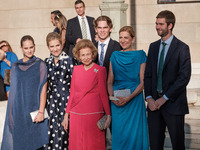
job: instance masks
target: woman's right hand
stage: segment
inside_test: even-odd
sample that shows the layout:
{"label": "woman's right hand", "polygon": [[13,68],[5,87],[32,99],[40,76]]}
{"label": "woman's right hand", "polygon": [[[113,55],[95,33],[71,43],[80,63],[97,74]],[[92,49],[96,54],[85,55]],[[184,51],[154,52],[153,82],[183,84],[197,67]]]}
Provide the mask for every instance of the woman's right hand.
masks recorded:
{"label": "woman's right hand", "polygon": [[67,132],[68,126],[68,113],[65,113],[64,119],[62,123],[62,127],[63,126],[65,131]]}
{"label": "woman's right hand", "polygon": [[116,106],[120,106],[119,103],[119,101],[117,100],[112,100],[112,101]]}
{"label": "woman's right hand", "polygon": [[111,116],[109,115],[107,115],[107,118],[105,123],[104,128],[105,129],[109,127],[111,122]]}

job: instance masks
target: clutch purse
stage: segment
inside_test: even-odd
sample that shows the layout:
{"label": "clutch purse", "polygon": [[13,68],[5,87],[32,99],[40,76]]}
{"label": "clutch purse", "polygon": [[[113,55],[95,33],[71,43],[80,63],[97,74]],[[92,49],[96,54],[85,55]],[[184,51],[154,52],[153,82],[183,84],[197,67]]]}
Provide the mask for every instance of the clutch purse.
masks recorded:
{"label": "clutch purse", "polygon": [[[32,121],[34,121],[35,118],[39,111],[40,110],[36,110],[36,111],[30,113]],[[44,119],[48,118],[49,116],[46,109],[44,109]]]}
{"label": "clutch purse", "polygon": [[105,123],[107,118],[107,115],[104,115],[97,123],[98,128],[101,130],[105,129],[104,128]]}
{"label": "clutch purse", "polygon": [[122,89],[120,90],[115,90],[114,93],[114,100],[119,100],[119,99],[115,97],[127,97],[131,95],[131,90],[129,89]]}
{"label": "clutch purse", "polygon": [[11,70],[5,69],[4,76],[4,84],[6,85],[10,85],[11,77]]}

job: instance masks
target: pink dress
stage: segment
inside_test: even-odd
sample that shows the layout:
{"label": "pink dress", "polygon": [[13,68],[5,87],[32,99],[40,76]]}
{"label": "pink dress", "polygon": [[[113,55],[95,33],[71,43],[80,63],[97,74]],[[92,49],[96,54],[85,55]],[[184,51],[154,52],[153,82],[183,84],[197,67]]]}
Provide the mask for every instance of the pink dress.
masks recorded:
{"label": "pink dress", "polygon": [[107,75],[105,66],[104,68],[96,64],[94,64],[92,68],[91,68],[86,71],[83,66],[84,65],[74,66],[71,84],[71,89],[67,107],[66,112],[70,114],[69,135],[69,150],[106,150],[105,139],[105,130],[101,131],[97,126],[98,120],[105,114],[110,115],[110,109],[106,85],[106,77]]}

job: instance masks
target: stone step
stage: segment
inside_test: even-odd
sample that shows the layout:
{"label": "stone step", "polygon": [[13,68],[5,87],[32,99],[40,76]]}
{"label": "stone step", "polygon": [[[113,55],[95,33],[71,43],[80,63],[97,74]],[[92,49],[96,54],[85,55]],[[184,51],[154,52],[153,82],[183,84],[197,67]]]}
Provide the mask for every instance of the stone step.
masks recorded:
{"label": "stone step", "polygon": [[189,114],[185,115],[185,118],[188,119],[200,119],[200,106],[189,106]]}
{"label": "stone step", "polygon": [[[186,149],[191,149],[200,150],[200,134],[185,134],[185,145]],[[165,145],[164,144],[165,148],[170,148],[172,147],[171,144],[170,138],[168,133],[166,131]]]}
{"label": "stone step", "polygon": [[190,133],[194,134],[192,133],[196,134],[200,134],[200,120],[194,119],[186,119],[185,122],[185,133],[188,134],[192,134]]}
{"label": "stone step", "polygon": [[[200,134],[200,120],[194,119],[186,119],[185,122],[185,127],[184,127],[186,135],[187,134],[194,134],[192,133],[196,134]],[[166,127],[166,132],[168,132],[167,128]]]}
{"label": "stone step", "polygon": [[[164,147],[164,150],[172,150],[172,148],[168,148]],[[187,150],[199,150],[197,149],[184,149]]]}

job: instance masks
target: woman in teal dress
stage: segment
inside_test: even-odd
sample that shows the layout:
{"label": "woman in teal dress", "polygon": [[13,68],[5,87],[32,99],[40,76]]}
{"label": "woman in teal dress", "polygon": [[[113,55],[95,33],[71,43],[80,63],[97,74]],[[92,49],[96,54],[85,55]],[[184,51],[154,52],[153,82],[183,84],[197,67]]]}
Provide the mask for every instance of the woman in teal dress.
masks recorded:
{"label": "woman in teal dress", "polygon": [[112,150],[149,150],[148,140],[147,121],[146,114],[146,110],[143,95],[143,85],[144,73],[146,62],[146,53],[142,50],[136,50],[132,47],[135,40],[135,34],[133,28],[129,26],[125,26],[120,29],[119,34],[119,40],[121,47],[122,45],[123,50],[113,52],[113,53],[110,59],[110,66],[108,78],[108,90],[109,96],[113,96],[114,90],[126,89],[130,89],[131,95],[127,97],[116,97],[120,100],[112,100],[111,104],[112,124]]}

